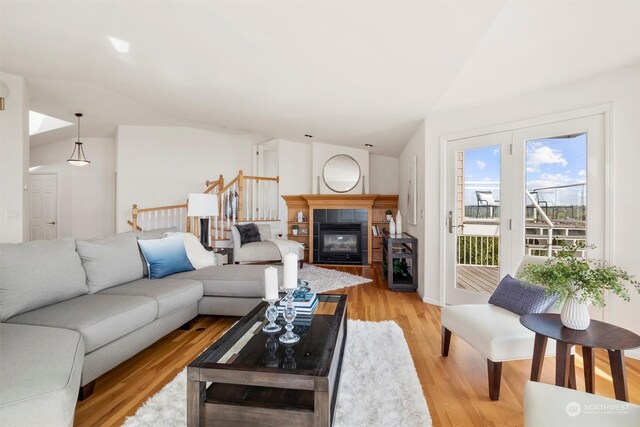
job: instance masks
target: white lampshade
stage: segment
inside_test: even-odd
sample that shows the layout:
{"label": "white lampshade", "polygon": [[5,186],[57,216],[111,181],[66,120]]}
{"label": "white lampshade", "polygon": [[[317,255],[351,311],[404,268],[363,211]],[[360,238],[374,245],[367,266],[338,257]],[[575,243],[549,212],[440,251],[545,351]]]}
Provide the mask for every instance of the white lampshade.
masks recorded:
{"label": "white lampshade", "polygon": [[200,193],[196,193],[194,194],[189,194],[188,201],[188,216],[197,217],[218,216],[218,201],[216,195]]}

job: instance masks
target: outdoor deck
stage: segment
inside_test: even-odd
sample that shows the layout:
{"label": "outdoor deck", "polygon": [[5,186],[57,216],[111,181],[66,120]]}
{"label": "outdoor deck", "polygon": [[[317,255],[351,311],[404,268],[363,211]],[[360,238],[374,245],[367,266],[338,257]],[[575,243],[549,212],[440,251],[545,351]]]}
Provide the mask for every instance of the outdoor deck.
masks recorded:
{"label": "outdoor deck", "polygon": [[477,292],[486,293],[493,293],[500,280],[499,273],[499,267],[495,266],[482,266],[460,265],[457,268],[457,288],[460,288]]}

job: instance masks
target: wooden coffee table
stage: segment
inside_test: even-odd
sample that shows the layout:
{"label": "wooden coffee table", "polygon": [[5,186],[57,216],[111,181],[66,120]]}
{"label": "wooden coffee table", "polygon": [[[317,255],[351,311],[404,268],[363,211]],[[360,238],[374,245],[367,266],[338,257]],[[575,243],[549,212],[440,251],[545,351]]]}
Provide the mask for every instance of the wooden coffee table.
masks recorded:
{"label": "wooden coffee table", "polygon": [[[285,346],[277,340],[284,330],[276,334],[267,334],[261,331],[266,322],[264,314],[267,304],[262,302],[187,367],[187,426],[216,425],[251,425],[278,426],[282,425],[303,426],[328,426],[332,425],[347,332],[347,295],[320,294],[318,307],[311,318],[298,317],[294,323],[294,332],[300,335],[300,341],[292,346]],[[284,324],[281,315],[277,322]]]}

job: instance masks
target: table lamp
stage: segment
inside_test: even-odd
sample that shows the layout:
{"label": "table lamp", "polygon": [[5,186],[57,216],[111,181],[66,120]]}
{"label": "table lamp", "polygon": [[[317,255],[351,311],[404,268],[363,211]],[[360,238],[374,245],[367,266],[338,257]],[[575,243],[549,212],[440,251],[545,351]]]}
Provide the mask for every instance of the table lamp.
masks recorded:
{"label": "table lamp", "polygon": [[189,194],[188,200],[187,215],[191,217],[199,217],[201,230],[200,238],[201,244],[205,247],[209,247],[209,216],[218,216],[218,200],[216,195],[200,193],[193,194]]}

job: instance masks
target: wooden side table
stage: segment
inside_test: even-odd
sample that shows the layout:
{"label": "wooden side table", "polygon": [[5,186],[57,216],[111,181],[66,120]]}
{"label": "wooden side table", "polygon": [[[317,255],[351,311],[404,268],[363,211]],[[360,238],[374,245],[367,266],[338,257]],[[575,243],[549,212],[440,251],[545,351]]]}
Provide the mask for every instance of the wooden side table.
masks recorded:
{"label": "wooden side table", "polygon": [[585,387],[588,393],[595,393],[595,355],[592,349],[597,348],[607,349],[608,353],[616,400],[628,401],[628,394],[623,350],[640,347],[640,336],[628,330],[603,322],[591,320],[590,327],[583,331],[567,328],[562,325],[559,314],[544,313],[523,315],[520,319],[521,324],[536,333],[535,338],[531,375],[531,381],[539,381],[544,359],[544,355],[548,338],[556,339],[556,385],[566,387],[569,383],[571,346],[578,345],[582,347],[584,363]]}

